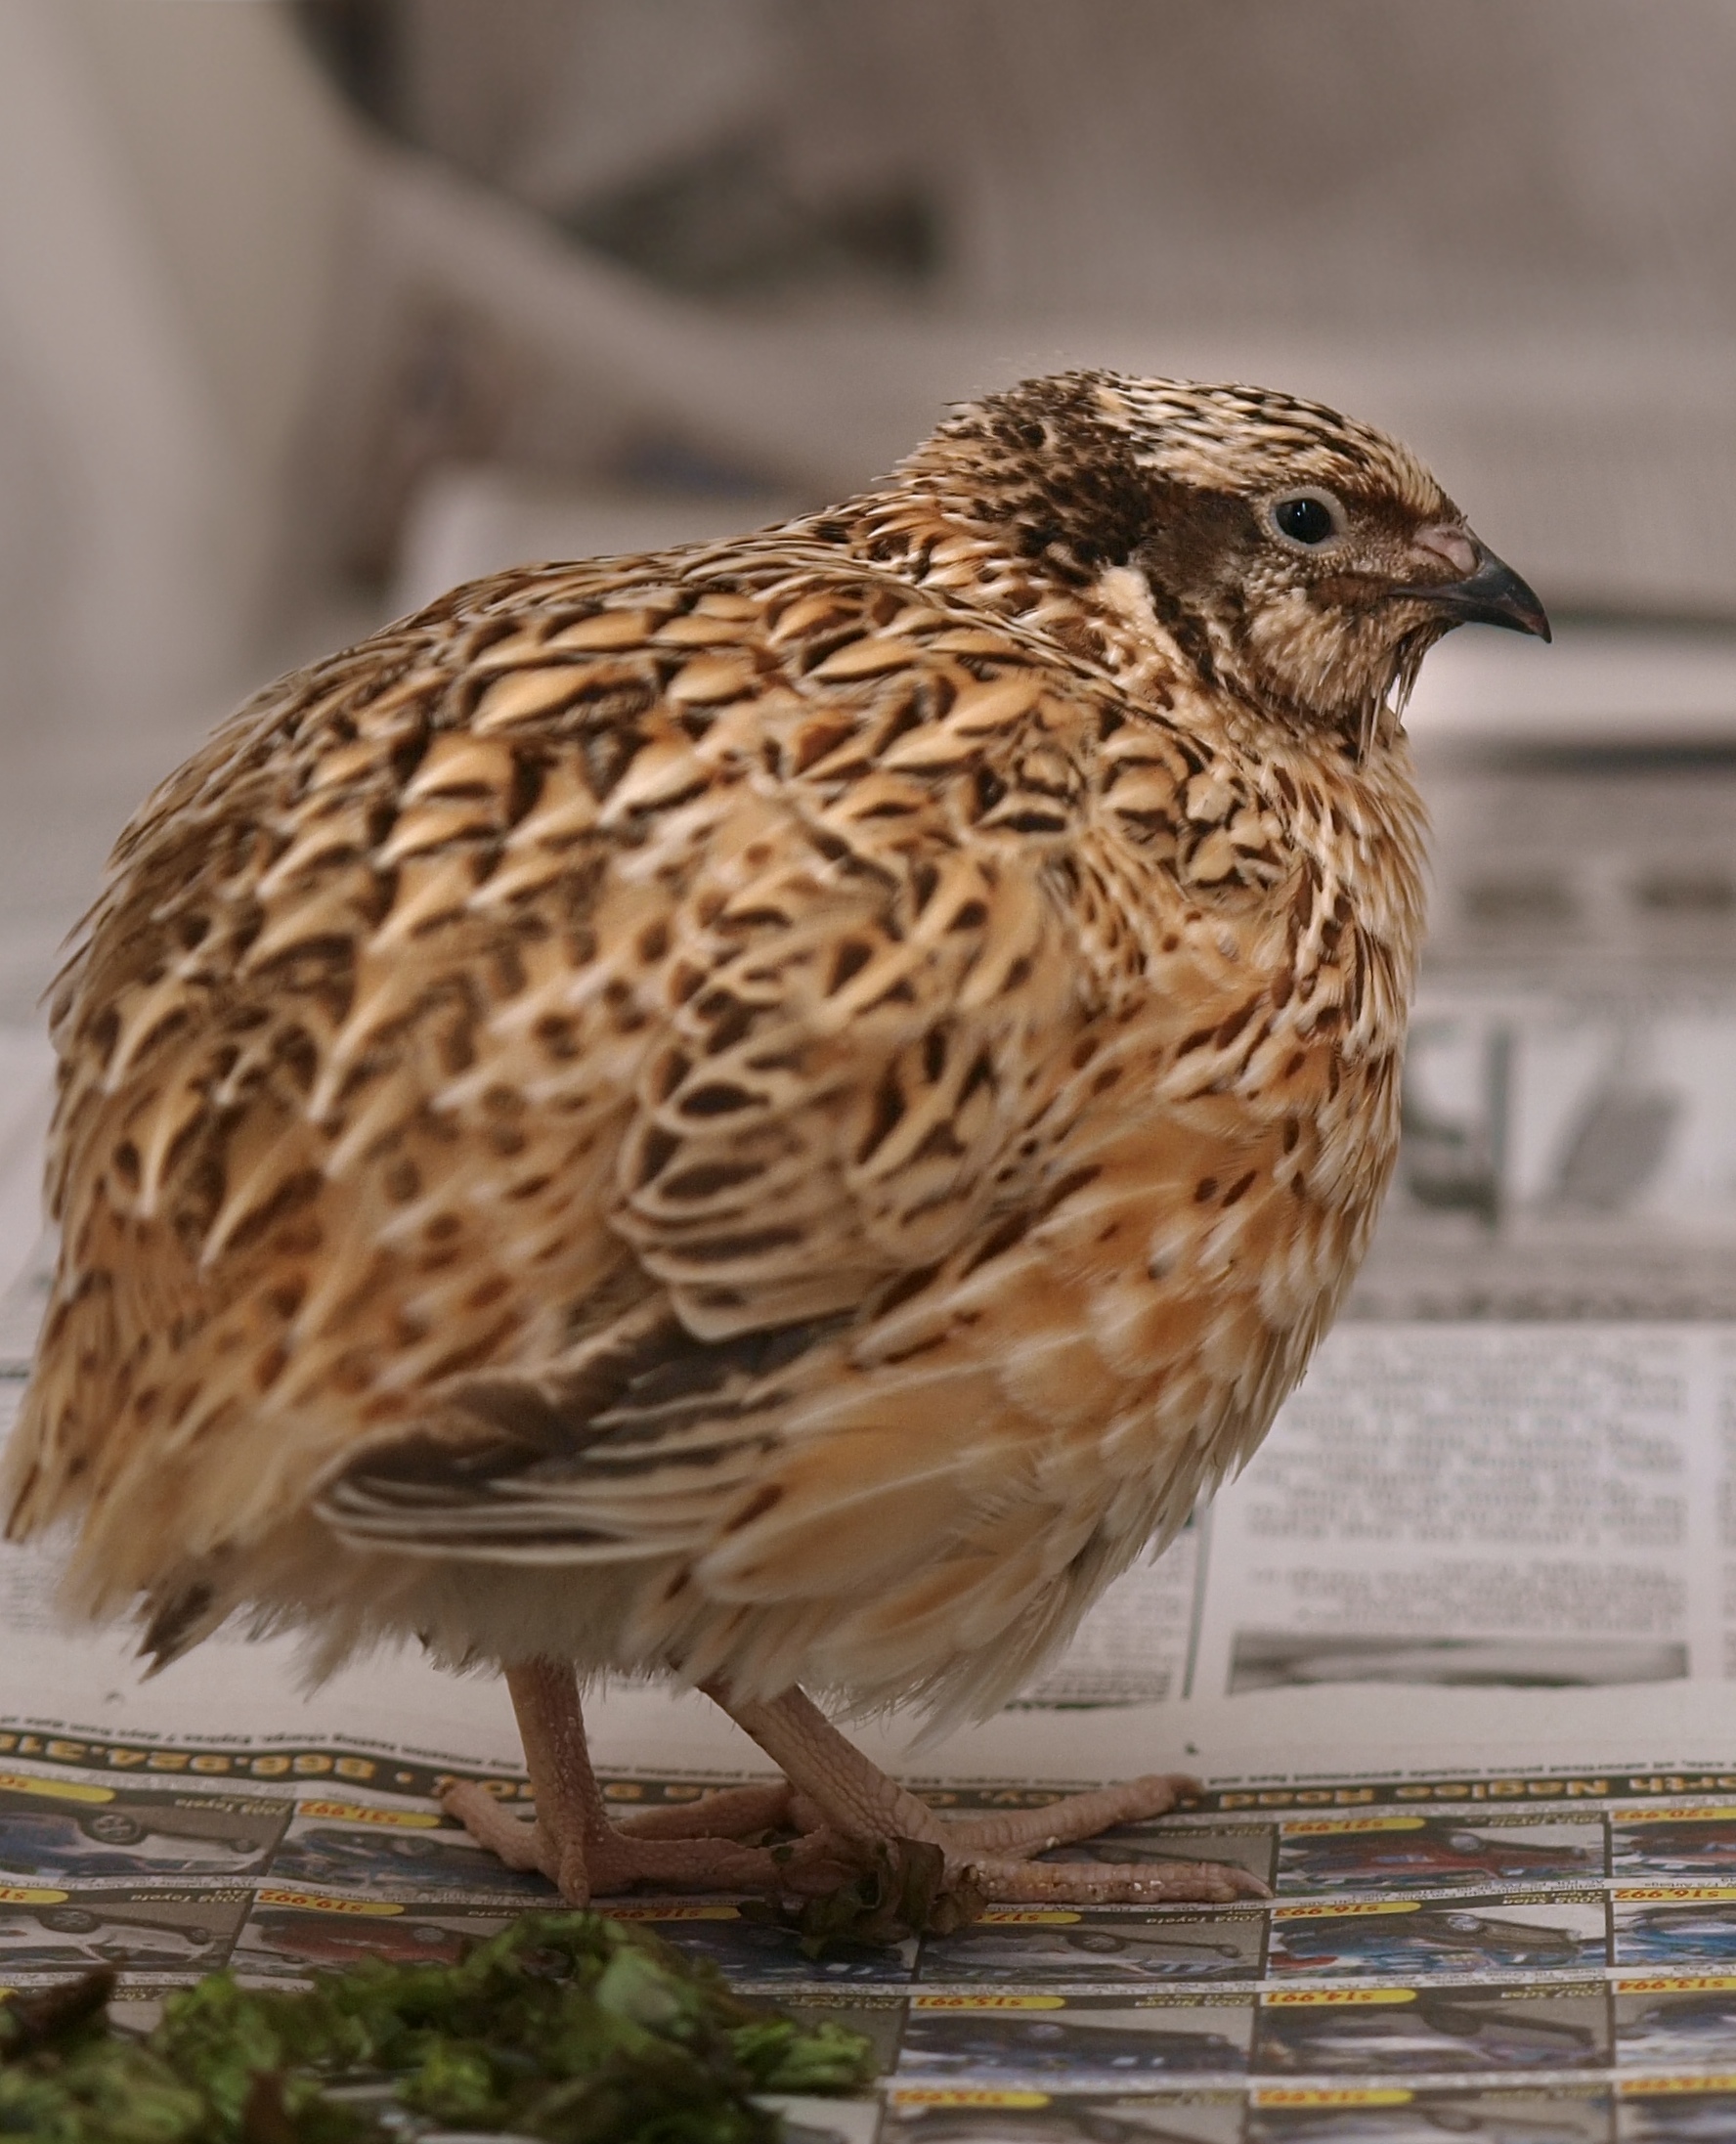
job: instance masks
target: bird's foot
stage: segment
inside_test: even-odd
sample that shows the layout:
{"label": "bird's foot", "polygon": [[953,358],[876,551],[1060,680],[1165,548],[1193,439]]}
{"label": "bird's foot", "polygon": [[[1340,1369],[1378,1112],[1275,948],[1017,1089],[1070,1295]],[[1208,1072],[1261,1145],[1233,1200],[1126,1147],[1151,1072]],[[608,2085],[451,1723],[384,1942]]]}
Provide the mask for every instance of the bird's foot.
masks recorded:
{"label": "bird's foot", "polygon": [[798,1688],[771,1700],[736,1703],[721,1686],[711,1691],[787,1774],[771,1784],[725,1789],[685,1804],[617,1815],[606,1803],[589,1764],[575,1674],[565,1663],[535,1660],[508,1668],[505,1675],[523,1733],[537,1815],[526,1822],[472,1781],[449,1787],[443,1804],[478,1841],[515,1869],[541,1871],[574,1906],[639,1888],[753,1892],[811,1902],[823,1921],[835,1911],[875,1926],[942,1929],[989,1903],[1138,1903],[1228,1901],[1267,1895],[1261,1880],[1234,1864],[1165,1860],[1131,1863],[1040,1861],[1032,1858],[1118,1825],[1159,1816],[1198,1783],[1183,1775],[1150,1775],[1037,1808],[953,1821],[935,1814],[854,1749]]}
{"label": "bird's foot", "polygon": [[[541,1810],[533,1821],[516,1816],[476,1782],[455,1783],[443,1796],[443,1805],[476,1840],[513,1869],[541,1871],[560,1892],[564,1902],[577,1906],[645,1886],[673,1890],[763,1891],[780,1889],[785,1879],[781,1860],[764,1845],[746,1843],[790,1826],[793,1794],[786,1781],[770,1785],[724,1789],[683,1806],[635,1812],[616,1820],[601,1818],[594,1810],[557,1810],[552,1823]],[[802,1872],[843,1880],[845,1867],[834,1868],[816,1842],[816,1850],[803,1858]]]}
{"label": "bird's foot", "polygon": [[[1236,1864],[1187,1861],[1045,1863],[1030,1858],[1118,1825],[1158,1816],[1199,1786],[1188,1775],[1153,1774],[1033,1809],[954,1821],[937,1815],[862,1756],[797,1688],[769,1701],[738,1703],[721,1685],[708,1690],[782,1768],[799,1790],[790,1808],[797,1822],[816,1814],[822,1822],[806,1832],[798,1851],[817,1867],[862,1862],[862,1856],[917,1842],[939,1849],[944,1859],[943,1888],[993,1903],[1221,1903],[1270,1895],[1263,1880]],[[785,1877],[787,1892],[804,1888]]]}

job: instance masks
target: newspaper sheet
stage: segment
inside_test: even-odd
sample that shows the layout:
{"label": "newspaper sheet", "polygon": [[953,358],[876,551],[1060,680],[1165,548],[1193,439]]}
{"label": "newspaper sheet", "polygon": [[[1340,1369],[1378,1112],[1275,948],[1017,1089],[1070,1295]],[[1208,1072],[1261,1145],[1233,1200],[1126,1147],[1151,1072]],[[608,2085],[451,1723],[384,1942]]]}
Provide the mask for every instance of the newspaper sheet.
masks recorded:
{"label": "newspaper sheet", "polygon": [[[1653,1096],[1643,1157],[1600,1206],[1605,1271],[1691,1223],[1718,1250],[1731,1171],[1671,1161],[1696,1093],[1695,1155],[1716,1150],[1718,1037],[1649,1064],[1582,1004],[1483,994],[1438,997],[1420,1033],[1406,1175],[1387,1233],[1422,1232],[1429,1254],[1412,1268],[1386,1243],[1372,1261],[1362,1315],[1339,1325],[1255,1462],[1167,1550],[1112,1586],[1065,1656],[1000,1718],[924,1750],[910,1722],[869,1722],[863,1739],[946,1813],[1038,1802],[1067,1788],[1167,1765],[1195,1770],[1202,1788],[1172,1816],[1065,1857],[1227,1859],[1256,1872],[1273,1897],[1228,1908],[997,1908],[957,1936],[805,1957],[796,1940],[726,1901],[639,1898],[614,1905],[782,2003],[842,2017],[873,2036],[887,2077],[879,2094],[791,2111],[803,2139],[1213,2144],[1477,2136],[1540,2144],[1736,2135],[1736,1328],[1709,1319],[1516,1321],[1513,1315],[1418,1316],[1409,1289],[1453,1231],[1474,1265],[1551,1275],[1562,1204],[1610,1141],[1608,1094]],[[0,1553],[0,1985],[26,1986],[105,1960],[120,1968],[121,2017],[144,2023],[162,1991],[219,1964],[273,1985],[365,1955],[440,1959],[549,1893],[480,1853],[439,1809],[442,1782],[469,1775],[511,1802],[527,1796],[512,1723],[498,1683],[442,1678],[413,1656],[363,1662],[308,1694],[287,1647],[227,1631],[148,1685],[117,1637],[65,1632],[52,1609],[53,1555]],[[626,1807],[679,1800],[766,1768],[705,1701],[629,1687],[597,1694],[592,1732],[611,1797]],[[0,1303],[0,1428],[22,1391],[44,1269],[25,1199],[40,1121],[40,1057],[21,1040],[0,1139],[0,1262],[18,1276]]]}
{"label": "newspaper sheet", "polygon": [[[611,1905],[786,2007],[835,2016],[871,2035],[887,2075],[879,2094],[794,2110],[801,2137],[897,2140],[1403,2140],[1448,2135],[1603,2141],[1736,2135],[1736,1769],[1718,1770],[1731,1726],[1640,1698],[1618,1728],[1601,1694],[1546,1692],[1515,1716],[1503,1693],[1441,1692],[1432,1728],[1406,1692],[1390,1707],[1285,1691],[1006,1719],[901,1768],[945,1814],[1039,1803],[1062,1788],[1194,1751],[1203,1786],[1174,1816],[1063,1852],[1071,1859],[1220,1858],[1255,1871],[1273,1896],[1228,1907],[1002,1907],[948,1938],[836,1947],[816,1960],[735,1900],[642,1897]],[[497,1688],[435,1682],[418,1662],[377,1663],[302,1701],[275,1659],[231,1646],[155,1695],[129,1686],[117,1653],[26,1638],[14,1650],[13,1691],[0,1716],[0,1978],[22,1988],[103,1961],[120,1967],[119,2021],[145,2025],[163,1991],[222,1963],[256,1985],[289,1985],[367,1955],[442,1961],[549,1894],[538,1879],[507,1873],[443,1816],[435,1795],[451,1777],[479,1777],[509,1803],[526,1796]],[[762,1767],[692,1701],[627,1690],[595,1707],[606,1793],[623,1808],[680,1802]],[[1527,1739],[1614,1758],[1579,1767],[1486,1762]],[[1447,1771],[1367,1759],[1469,1753],[1478,1761]],[[1322,1737],[1340,1739],[1350,1764],[1319,1766]]]}

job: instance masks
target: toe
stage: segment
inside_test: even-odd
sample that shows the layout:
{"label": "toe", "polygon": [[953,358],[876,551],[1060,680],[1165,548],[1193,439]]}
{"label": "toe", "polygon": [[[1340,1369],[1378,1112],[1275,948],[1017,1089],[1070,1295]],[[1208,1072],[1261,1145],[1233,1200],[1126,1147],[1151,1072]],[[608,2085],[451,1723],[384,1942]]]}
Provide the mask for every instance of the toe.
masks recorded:
{"label": "toe", "polygon": [[1185,1798],[1202,1793],[1201,1783],[1191,1775],[1150,1774],[1102,1789],[1070,1795],[1034,1809],[997,1813],[993,1816],[946,1820],[936,1835],[950,1852],[977,1851],[993,1858],[1009,1858],[1044,1852],[1127,1824],[1145,1822],[1165,1815]]}
{"label": "toe", "polygon": [[750,1847],[726,1838],[703,1837],[653,1839],[613,1831],[588,1843],[586,1856],[592,1897],[617,1896],[644,1886],[668,1890],[774,1892],[779,1888],[779,1861],[768,1849]]}
{"label": "toe", "polygon": [[1178,1861],[1155,1863],[1041,1863],[1032,1861],[982,1860],[959,1868],[958,1875],[972,1882],[984,1898],[997,1903],[1106,1904],[1196,1903],[1218,1904],[1270,1896],[1266,1884],[1248,1871],[1231,1863]]}
{"label": "toe", "polygon": [[653,1808],[626,1814],[615,1819],[620,1834],[636,1839],[679,1839],[686,1838],[742,1839],[793,1824],[792,1806],[796,1798],[787,1779],[769,1783],[717,1790],[685,1804]]}
{"label": "toe", "polygon": [[458,1781],[449,1786],[441,1796],[442,1807],[482,1846],[495,1854],[507,1867],[517,1871],[537,1871],[556,1880],[553,1859],[541,1825],[513,1815],[475,1781]]}

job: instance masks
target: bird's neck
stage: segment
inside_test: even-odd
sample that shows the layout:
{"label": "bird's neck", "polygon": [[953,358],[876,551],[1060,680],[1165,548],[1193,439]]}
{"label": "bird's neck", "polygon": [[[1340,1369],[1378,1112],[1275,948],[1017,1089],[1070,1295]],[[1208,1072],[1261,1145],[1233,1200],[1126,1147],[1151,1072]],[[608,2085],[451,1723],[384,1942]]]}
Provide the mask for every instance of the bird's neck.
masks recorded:
{"label": "bird's neck", "polygon": [[1138,615],[1137,577],[1127,569],[1082,564],[1070,546],[1057,539],[1041,547],[999,519],[987,519],[978,504],[953,493],[942,481],[908,472],[898,484],[868,493],[811,518],[811,530],[861,562],[1041,634],[1070,659],[1108,674],[1121,690],[1137,697],[1161,674],[1172,675],[1177,650],[1161,653],[1151,645],[1151,620]]}

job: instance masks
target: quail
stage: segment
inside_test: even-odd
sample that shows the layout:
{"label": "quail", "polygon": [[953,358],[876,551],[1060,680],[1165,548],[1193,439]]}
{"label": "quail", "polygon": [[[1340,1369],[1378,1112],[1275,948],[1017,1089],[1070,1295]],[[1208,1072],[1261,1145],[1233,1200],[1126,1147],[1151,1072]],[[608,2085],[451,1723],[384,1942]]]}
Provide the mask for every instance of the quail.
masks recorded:
{"label": "quail", "polygon": [[[60,1264],[4,1490],[14,1538],[69,1527],[68,1600],[94,1617],[136,1610],[155,1661],[177,1657],[236,1611],[307,1634],[317,1667],[413,1635],[444,1664],[499,1663],[526,1741],[536,1821],[459,1788],[451,1805],[481,1840],[579,1900],[630,1887],[820,1885],[894,1839],[925,1842],[994,1900],[1226,1899],[1254,1880],[1214,1864],[1045,1863],[1043,1850],[1170,1807],[1189,1782],[1168,1774],[977,1822],[945,1821],[863,1759],[808,1695],[982,1716],[1065,1641],[1096,1596],[1258,1445],[1362,1258],[1396,1153],[1402,1046],[1421,923],[1423,816],[1400,718],[1426,650],[1461,621],[1549,635],[1542,607],[1408,451],[1378,431],[1280,392],[1081,372],[1032,380],[960,409],[882,485],[835,508],[720,544],[515,570],[473,583],[262,693],[154,793],[123,835],[52,1004],[61,1076],[48,1171]],[[703,1688],[770,1755],[785,1779],[612,1824],[586,1756],[580,1688],[610,1672]]]}

